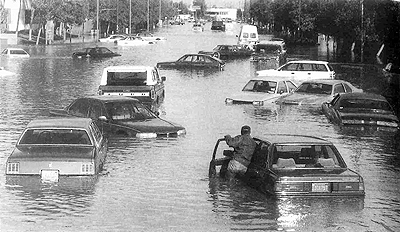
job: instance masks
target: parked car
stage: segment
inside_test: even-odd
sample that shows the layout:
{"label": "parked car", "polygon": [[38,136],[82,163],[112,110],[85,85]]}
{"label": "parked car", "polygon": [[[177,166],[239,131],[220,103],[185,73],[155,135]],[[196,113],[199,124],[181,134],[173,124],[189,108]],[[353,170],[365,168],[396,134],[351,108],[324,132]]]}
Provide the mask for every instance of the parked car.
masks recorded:
{"label": "parked car", "polygon": [[297,88],[297,84],[290,80],[279,77],[254,77],[245,85],[240,93],[233,96],[230,96],[225,99],[226,104],[252,104],[257,106],[261,106],[269,104],[275,102],[279,97],[284,96],[292,92]]}
{"label": "parked car", "polygon": [[[272,134],[262,138],[254,138],[257,144],[247,172],[243,175],[237,177],[262,192],[274,195],[279,197],[304,196],[358,196],[363,197],[365,194],[363,178],[356,172],[348,168],[344,160],[334,144],[324,139],[311,136],[277,134]],[[217,141],[212,156],[209,169],[209,177],[215,177],[218,173],[217,167],[218,167],[220,176],[225,176],[228,164],[232,157],[234,151],[222,142],[226,140],[222,138]],[[215,156],[222,153],[225,157],[219,158]]]}
{"label": "parked car", "polygon": [[120,54],[113,52],[107,48],[105,47],[88,47],[90,48],[85,48],[81,51],[73,52],[72,57],[75,58],[107,58],[112,57],[121,56]]}
{"label": "parked car", "polygon": [[280,41],[261,41],[261,42],[254,45],[253,46],[253,50],[254,50],[251,56],[251,61],[254,62],[270,62],[275,64],[273,65],[277,68],[282,65],[286,63],[287,59],[287,55],[285,43],[284,43]]}
{"label": "parked car", "polygon": [[85,118],[55,118],[35,119],[30,122],[24,130],[18,140],[16,146],[7,160],[6,165],[6,175],[38,175],[45,180],[58,181],[59,176],[89,176],[94,175],[100,172],[105,162],[108,147],[106,138],[104,138],[101,132],[91,119]]}
{"label": "parked car", "polygon": [[296,105],[315,105],[320,107],[322,103],[330,101],[338,94],[342,93],[363,92],[363,90],[356,87],[350,83],[346,81],[342,80],[320,79],[322,80],[316,80],[306,81],[299,85],[299,87],[293,92],[285,96],[281,97],[275,102],[279,104]]}
{"label": "parked car", "polygon": [[157,63],[157,67],[161,69],[216,69],[223,70],[224,66],[225,66],[225,62],[215,57],[203,54],[185,54],[177,60],[176,61],[166,62],[161,62]]}
{"label": "parked car", "polygon": [[223,21],[214,20],[213,22],[212,20],[211,30],[223,31],[227,30],[226,29],[225,25]]}
{"label": "parked car", "polygon": [[155,41],[147,41],[140,37],[136,36],[128,36],[124,39],[118,40],[117,39],[114,43],[119,46],[140,46],[144,45],[155,44]]}
{"label": "parked car", "polygon": [[153,105],[157,105],[163,101],[165,94],[164,81],[166,81],[166,77],[161,77],[158,68],[150,66],[110,66],[105,68],[104,68],[100,83],[98,90],[99,95],[115,95],[133,97],[137,99],[150,108]]}
{"label": "parked car", "polygon": [[332,66],[328,62],[324,61],[302,60],[298,60],[296,61],[290,61],[276,69],[262,70],[255,72],[260,76],[265,76],[270,75],[274,76],[291,77],[299,81],[302,81],[318,79],[335,79],[336,74]]}
{"label": "parked car", "polygon": [[252,53],[252,51],[248,46],[242,45],[218,45],[214,47],[212,51],[199,51],[199,54],[205,54],[213,56],[217,58],[226,60],[227,59],[233,59],[237,58],[250,57]]}
{"label": "parked car", "polygon": [[146,41],[154,41],[152,42],[162,41],[166,40],[166,38],[161,36],[155,36],[154,34],[147,32],[139,32],[141,33],[137,33],[136,36],[141,38]]}
{"label": "parked car", "polygon": [[130,97],[118,96],[97,95],[95,96],[82,97],[75,100],[63,109],[50,109],[50,115],[55,116],[72,116],[77,117],[92,118],[101,130],[106,136],[125,136],[141,138],[170,137],[174,137],[186,134],[185,128],[178,124],[160,118],[138,100]]}
{"label": "parked car", "polygon": [[108,37],[104,38],[100,38],[99,41],[100,42],[111,42],[113,43],[118,40],[125,39],[126,37],[126,35],[116,34],[115,35],[111,35]]}
{"label": "parked car", "polygon": [[381,95],[370,93],[347,93],[338,95],[330,102],[326,102],[322,104],[322,110],[328,119],[334,123],[343,126],[353,126],[372,127],[378,130],[398,130],[399,126],[399,120],[389,102]]}
{"label": "parked car", "polygon": [[21,48],[6,48],[2,51],[1,55],[6,57],[13,58],[29,58],[30,56],[30,54],[23,49]]}

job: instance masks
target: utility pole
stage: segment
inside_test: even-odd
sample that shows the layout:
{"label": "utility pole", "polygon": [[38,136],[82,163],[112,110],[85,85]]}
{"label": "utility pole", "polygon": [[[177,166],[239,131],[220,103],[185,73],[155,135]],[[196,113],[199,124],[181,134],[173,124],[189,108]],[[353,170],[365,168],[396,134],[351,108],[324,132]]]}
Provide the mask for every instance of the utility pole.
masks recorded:
{"label": "utility pole", "polygon": [[364,18],[364,0],[361,0],[361,49],[360,60],[362,64],[364,60],[364,51],[365,35]]}
{"label": "utility pole", "polygon": [[100,38],[99,37],[99,0],[97,0],[97,17],[96,21],[97,19],[96,34],[96,39]]}
{"label": "utility pole", "polygon": [[149,13],[150,9],[150,3],[149,1],[151,0],[148,0],[147,3],[147,30],[149,33],[150,29],[150,11]]}
{"label": "utility pole", "polygon": [[129,34],[133,33],[132,32],[131,30],[132,24],[132,8],[131,10],[132,6],[131,0],[129,2],[129,13],[130,11],[129,18]]}

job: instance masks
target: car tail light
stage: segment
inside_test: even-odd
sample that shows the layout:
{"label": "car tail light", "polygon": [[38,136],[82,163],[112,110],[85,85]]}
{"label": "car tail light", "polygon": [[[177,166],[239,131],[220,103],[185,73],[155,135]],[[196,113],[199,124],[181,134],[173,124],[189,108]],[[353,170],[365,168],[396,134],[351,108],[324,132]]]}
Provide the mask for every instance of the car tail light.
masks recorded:
{"label": "car tail light", "polygon": [[93,163],[82,163],[81,166],[81,174],[94,174],[94,168]]}
{"label": "car tail light", "polygon": [[303,192],[304,190],[303,182],[277,182],[275,186],[275,191],[278,192]]}
{"label": "car tail light", "polygon": [[264,102],[262,101],[254,101],[253,104],[255,106],[263,106],[264,104]]}
{"label": "car tail light", "polygon": [[359,191],[365,191],[364,182],[362,177],[360,177],[359,182]]}
{"label": "car tail light", "polygon": [[20,163],[7,163],[6,175],[7,174],[18,174],[20,169],[19,164]]}
{"label": "car tail light", "polygon": [[183,135],[187,134],[186,133],[186,130],[184,129],[180,129],[182,130],[178,130],[177,133],[178,136]]}
{"label": "car tail light", "polygon": [[151,99],[155,99],[155,94],[154,90],[151,90],[150,95]]}
{"label": "car tail light", "polygon": [[233,99],[229,98],[226,98],[225,103],[228,104],[233,104]]}
{"label": "car tail light", "polygon": [[335,79],[336,74],[335,73],[333,70],[330,77],[332,78],[330,79]]}
{"label": "car tail light", "polygon": [[103,95],[103,91],[99,89],[98,91],[98,95]]}

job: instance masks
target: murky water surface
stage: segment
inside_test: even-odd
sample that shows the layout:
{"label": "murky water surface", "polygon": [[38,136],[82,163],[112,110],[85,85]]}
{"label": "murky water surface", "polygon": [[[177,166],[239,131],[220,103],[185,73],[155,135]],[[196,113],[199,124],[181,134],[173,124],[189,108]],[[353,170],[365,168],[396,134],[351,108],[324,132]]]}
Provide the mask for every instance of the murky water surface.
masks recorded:
{"label": "murky water surface", "polygon": [[[156,62],[174,60],[186,53],[210,50],[217,44],[235,44],[240,25],[231,24],[226,32],[212,32],[208,23],[204,33],[193,33],[189,24],[164,28],[156,33],[167,38],[165,42],[143,47],[118,47],[111,44],[105,45],[123,56],[102,60],[72,60],[72,51],[95,44],[72,44],[32,47],[24,47],[31,53],[31,58],[22,60],[2,58],[1,65],[19,75],[0,79],[0,231],[245,231],[400,231],[400,179],[399,139],[397,135],[340,129],[329,123],[319,108],[281,107],[226,106],[224,100],[226,96],[238,92],[259,67],[251,64],[248,59],[229,61],[223,71],[186,71],[162,70],[162,75],[167,77],[166,86],[166,98],[160,109],[162,117],[181,124],[187,128],[187,136],[179,138],[147,140],[129,139],[111,139],[104,171],[95,178],[65,178],[56,184],[45,184],[33,177],[6,179],[4,172],[6,159],[11,152],[20,133],[31,119],[46,115],[49,108],[61,108],[77,97],[96,94],[103,67],[114,65],[155,65]],[[365,179],[366,195],[364,199],[344,198],[300,198],[278,199],[264,195],[240,182],[231,184],[222,179],[208,179],[208,166],[216,140],[226,134],[237,135],[243,123],[252,126],[254,136],[262,136],[269,133],[289,133],[318,136],[330,140],[338,147],[349,167],[359,172]],[[386,87],[380,74],[379,67],[368,65],[360,66],[337,64],[341,76],[368,91],[384,92]],[[316,59],[326,59],[326,55],[317,48],[289,49],[289,53],[300,55],[307,54]]]}

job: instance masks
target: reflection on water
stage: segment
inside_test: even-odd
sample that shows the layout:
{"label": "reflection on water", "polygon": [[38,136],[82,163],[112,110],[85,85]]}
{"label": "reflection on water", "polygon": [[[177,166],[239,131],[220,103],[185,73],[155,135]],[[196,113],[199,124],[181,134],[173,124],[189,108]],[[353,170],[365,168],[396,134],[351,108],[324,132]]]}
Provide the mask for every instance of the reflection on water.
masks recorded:
{"label": "reflection on water", "polygon": [[[236,44],[240,24],[232,24],[227,32],[211,33],[209,23],[203,33],[192,33],[190,24],[179,26],[169,26],[156,33],[167,38],[164,42],[150,46],[121,48],[112,44],[103,45],[123,56],[101,60],[75,60],[71,58],[72,52],[95,44],[72,44],[27,47],[32,58],[21,60],[0,59],[3,67],[18,74],[9,78],[0,78],[0,196],[0,231],[204,231],[228,231],[232,230],[279,231],[400,231],[399,163],[399,134],[380,131],[355,130],[333,126],[326,118],[319,107],[273,105],[260,107],[249,105],[225,105],[225,98],[240,91],[260,67],[245,59],[227,61],[224,71],[174,70],[161,70],[161,75],[166,77],[166,96],[159,109],[161,117],[182,125],[188,130],[184,137],[156,139],[111,138],[104,170],[95,180],[86,182],[80,179],[68,178],[55,184],[44,184],[34,178],[22,178],[18,181],[5,178],[5,162],[14,147],[20,133],[31,119],[48,114],[48,108],[62,108],[78,97],[96,94],[103,68],[112,65],[154,65],[158,62],[175,60],[185,54],[211,49],[218,44]],[[231,184],[222,179],[208,179],[208,166],[216,140],[227,134],[236,135],[244,124],[251,125],[254,137],[275,133],[283,133],[318,136],[333,142],[341,153],[349,168],[356,170],[364,177],[366,192],[365,200],[360,201],[345,198],[277,199],[260,193],[241,182]],[[335,63],[338,76],[359,86],[368,91],[384,94],[389,84],[382,80],[380,67],[373,65],[362,65]],[[326,59],[326,55],[318,53],[318,48],[288,49],[288,56],[306,56],[313,59]]]}

